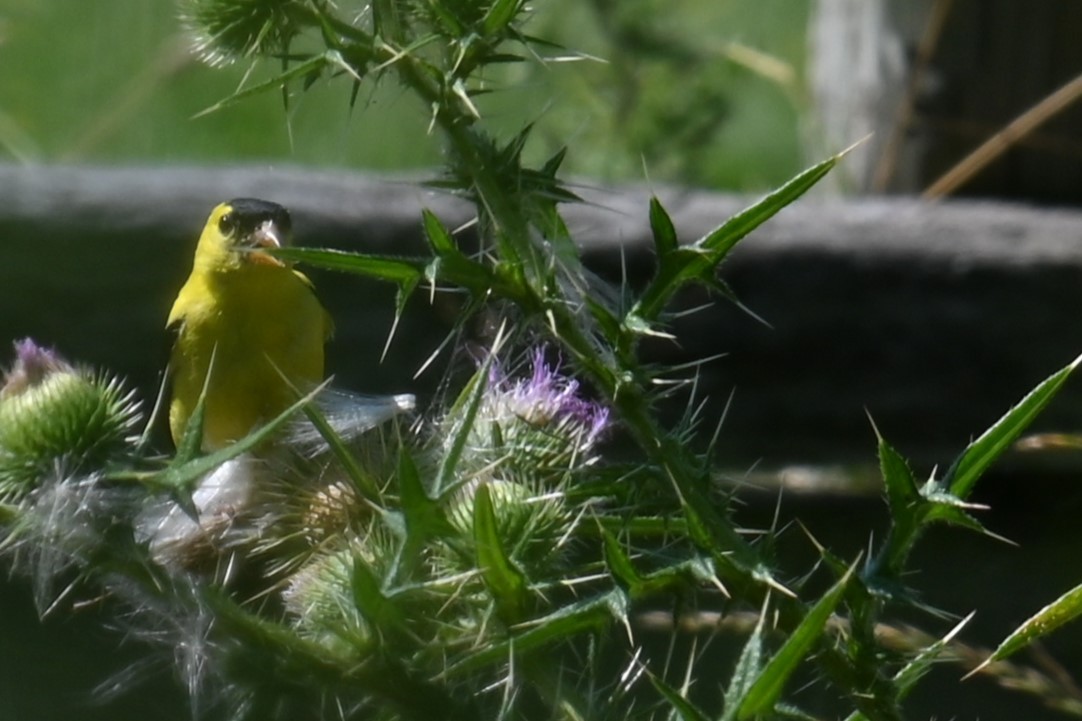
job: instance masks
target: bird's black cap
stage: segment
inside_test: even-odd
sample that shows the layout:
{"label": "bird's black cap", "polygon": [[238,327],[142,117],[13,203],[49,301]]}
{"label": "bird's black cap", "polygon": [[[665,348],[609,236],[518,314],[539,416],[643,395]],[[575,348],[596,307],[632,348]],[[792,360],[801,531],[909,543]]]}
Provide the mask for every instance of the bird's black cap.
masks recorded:
{"label": "bird's black cap", "polygon": [[238,198],[227,202],[232,210],[232,221],[245,234],[249,233],[264,221],[271,220],[283,233],[288,234],[291,229],[291,219],[287,210],[282,206],[273,202],[251,198]]}

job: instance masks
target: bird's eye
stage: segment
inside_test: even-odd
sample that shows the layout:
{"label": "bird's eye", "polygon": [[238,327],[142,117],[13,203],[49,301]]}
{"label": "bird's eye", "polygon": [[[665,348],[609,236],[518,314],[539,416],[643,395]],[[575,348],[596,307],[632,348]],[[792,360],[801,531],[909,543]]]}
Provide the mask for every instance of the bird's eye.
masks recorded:
{"label": "bird's eye", "polygon": [[222,234],[226,236],[231,236],[236,227],[236,221],[233,213],[228,213],[219,218],[219,229]]}

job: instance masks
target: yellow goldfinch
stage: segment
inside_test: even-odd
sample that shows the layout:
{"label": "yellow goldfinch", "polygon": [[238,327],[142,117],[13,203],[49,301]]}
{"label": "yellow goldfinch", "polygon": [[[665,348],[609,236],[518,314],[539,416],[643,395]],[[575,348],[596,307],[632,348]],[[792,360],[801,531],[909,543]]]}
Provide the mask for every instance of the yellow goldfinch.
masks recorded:
{"label": "yellow goldfinch", "polygon": [[289,213],[277,203],[244,198],[221,204],[213,210],[198,241],[192,271],[172,306],[167,325],[178,333],[171,357],[172,397],[169,416],[172,438],[179,444],[209,374],[202,441],[203,450],[215,450],[241,438],[288,407],[297,397],[283,377],[302,390],[322,381],[324,372],[324,344],[333,331],[332,320],[317,298],[309,278],[262,251],[286,244],[291,228]]}

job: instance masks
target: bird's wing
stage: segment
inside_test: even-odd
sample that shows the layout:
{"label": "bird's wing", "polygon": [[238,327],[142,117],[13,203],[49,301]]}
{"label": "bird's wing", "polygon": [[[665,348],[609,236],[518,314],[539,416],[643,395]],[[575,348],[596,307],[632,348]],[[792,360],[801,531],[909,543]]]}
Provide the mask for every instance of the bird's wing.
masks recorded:
{"label": "bird's wing", "polygon": [[169,434],[169,400],[172,394],[173,378],[176,368],[176,362],[174,356],[179,337],[184,325],[185,320],[183,316],[170,319],[165,328],[166,336],[163,355],[167,360],[159,366],[165,368],[160,375],[158,392],[150,421],[152,427],[160,428],[162,424],[160,418],[164,416],[165,433]]}
{"label": "bird's wing", "polygon": [[171,317],[165,328],[168,346],[168,354],[170,358],[176,347],[177,342],[185,324],[185,318],[182,314],[175,317]]}

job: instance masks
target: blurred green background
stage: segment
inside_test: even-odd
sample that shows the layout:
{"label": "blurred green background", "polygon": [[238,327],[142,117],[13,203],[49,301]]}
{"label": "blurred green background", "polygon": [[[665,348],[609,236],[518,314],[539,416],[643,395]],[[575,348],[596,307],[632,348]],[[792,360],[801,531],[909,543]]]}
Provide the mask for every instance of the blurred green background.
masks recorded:
{"label": "blurred green background", "polygon": [[[534,140],[528,151],[541,158],[568,144],[567,172],[607,181],[650,179],[729,189],[761,189],[784,181],[804,165],[800,143],[805,39],[809,0],[549,0],[537,3],[527,31],[591,58],[576,62],[521,63],[485,79],[492,88],[507,90],[482,97],[480,107],[499,134],[509,135],[536,120]],[[427,109],[405,94],[390,76],[363,87],[351,111],[347,80],[321,84],[306,93],[295,88],[285,113],[281,93],[269,93],[204,117],[192,117],[247,83],[270,77],[275,67],[237,65],[214,70],[192,56],[182,21],[183,2],[135,0],[1,0],[0,19],[0,158],[22,162],[117,164],[183,164],[276,163],[387,170],[435,166],[441,157],[438,141],[427,133]],[[538,48],[547,56],[560,55],[558,49]],[[343,12],[364,3],[346,2]]]}

